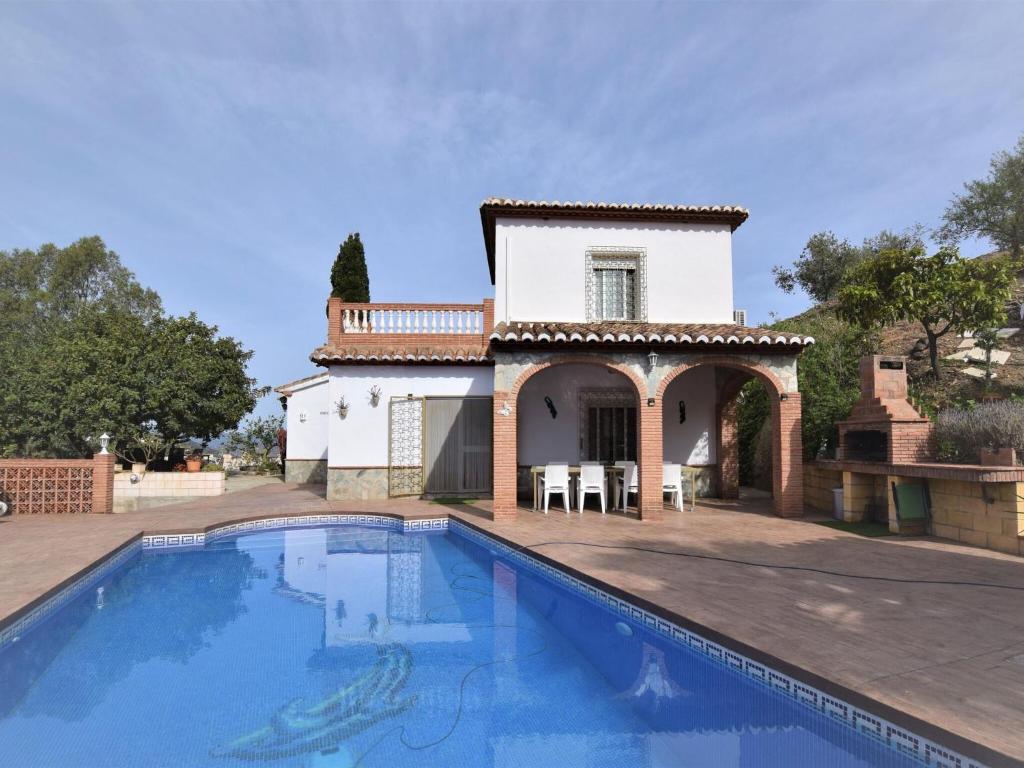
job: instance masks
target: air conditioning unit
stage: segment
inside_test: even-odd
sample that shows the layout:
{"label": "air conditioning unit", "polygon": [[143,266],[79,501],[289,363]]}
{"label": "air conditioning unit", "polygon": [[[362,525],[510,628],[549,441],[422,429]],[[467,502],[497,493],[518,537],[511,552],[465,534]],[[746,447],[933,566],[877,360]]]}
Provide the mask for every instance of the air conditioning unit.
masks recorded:
{"label": "air conditioning unit", "polygon": [[733,311],[733,318],[734,324],[742,326],[747,326],[747,317],[746,310],[740,309]]}

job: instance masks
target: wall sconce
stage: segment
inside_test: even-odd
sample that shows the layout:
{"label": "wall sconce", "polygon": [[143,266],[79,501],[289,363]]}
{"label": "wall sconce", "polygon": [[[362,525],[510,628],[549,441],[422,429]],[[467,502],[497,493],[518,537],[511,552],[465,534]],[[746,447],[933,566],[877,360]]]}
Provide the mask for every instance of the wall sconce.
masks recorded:
{"label": "wall sconce", "polygon": [[305,423],[307,419],[307,415],[306,412],[300,412],[299,416],[299,420],[301,423]]}
{"label": "wall sconce", "polygon": [[649,371],[653,371],[657,364],[659,355],[652,349],[648,355],[649,367]]}
{"label": "wall sconce", "polygon": [[781,392],[779,397],[780,401],[787,401],[788,399],[788,394],[784,392],[782,394]]}
{"label": "wall sconce", "polygon": [[99,441],[101,448],[100,454],[108,454],[108,447],[111,437],[106,433],[104,433],[100,436]]}
{"label": "wall sconce", "polygon": [[682,399],[678,402],[679,414],[679,424],[685,423],[686,419],[686,408],[685,403]]}
{"label": "wall sconce", "polygon": [[557,410],[552,400],[549,396],[545,396],[544,401],[551,415],[552,419],[557,419]]}
{"label": "wall sconce", "polygon": [[338,415],[341,419],[345,419],[347,417],[349,409],[349,405],[343,396],[335,403],[335,409]]}
{"label": "wall sconce", "polygon": [[376,385],[372,385],[368,394],[368,400],[372,407],[376,408],[380,401],[382,395],[382,391],[380,387]]}
{"label": "wall sconce", "polygon": [[508,401],[504,401],[502,406],[499,410],[499,414],[504,417],[511,415],[511,408]]}

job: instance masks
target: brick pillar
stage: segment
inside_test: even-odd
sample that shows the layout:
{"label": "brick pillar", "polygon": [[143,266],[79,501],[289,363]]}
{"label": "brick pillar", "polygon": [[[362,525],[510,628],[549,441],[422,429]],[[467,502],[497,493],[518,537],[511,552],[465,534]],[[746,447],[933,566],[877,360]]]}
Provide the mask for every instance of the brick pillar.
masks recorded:
{"label": "brick pillar", "polygon": [[485,344],[494,328],[494,298],[486,298],[482,300],[483,310],[483,332]]}
{"label": "brick pillar", "polygon": [[735,396],[725,402],[716,404],[717,444],[718,480],[718,496],[724,499],[735,499],[739,497],[739,449],[738,426],[738,400]]}
{"label": "brick pillar", "polygon": [[113,512],[113,491],[115,460],[114,454],[108,453],[98,453],[93,455],[93,468],[92,513],[108,514]]}
{"label": "brick pillar", "polygon": [[328,300],[328,321],[327,342],[330,346],[340,344],[342,332],[342,308],[343,298],[331,296]]}
{"label": "brick pillar", "polygon": [[[495,391],[493,402],[493,493],[492,520],[514,520],[517,512],[517,426],[516,399],[507,392]],[[509,412],[503,413],[507,403]]]}
{"label": "brick pillar", "polygon": [[775,417],[773,446],[774,510],[779,517],[797,517],[803,515],[803,474],[801,420],[801,398],[799,393],[787,393],[785,400],[778,401],[773,408],[773,416]]}
{"label": "brick pillar", "polygon": [[639,497],[638,506],[641,520],[659,520],[663,511],[663,495],[662,491],[663,475],[663,427],[662,398],[656,398],[653,405],[649,404],[646,398],[641,398],[639,410],[638,462],[639,470]]}

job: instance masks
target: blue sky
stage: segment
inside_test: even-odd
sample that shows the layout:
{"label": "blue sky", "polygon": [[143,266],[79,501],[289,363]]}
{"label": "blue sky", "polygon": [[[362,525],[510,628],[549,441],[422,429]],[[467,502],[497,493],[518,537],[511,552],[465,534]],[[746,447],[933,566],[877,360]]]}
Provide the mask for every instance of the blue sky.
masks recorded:
{"label": "blue sky", "polygon": [[[307,354],[324,338],[329,268],[346,233],[359,230],[367,247],[372,296],[377,301],[477,301],[491,293],[478,217],[479,201],[492,195],[526,198],[741,204],[752,212],[734,238],[736,304],[757,321],[802,310],[807,298],[783,295],[772,285],[770,268],[794,260],[810,233],[826,228],[857,241],[884,228],[934,224],[963,181],[983,175],[993,151],[1010,148],[1024,129],[1024,3],[662,4],[202,4],[0,3],[0,250],[99,234],[175,314],[192,310],[257,351],[250,370],[266,385],[312,373]],[[986,243],[966,243],[965,253],[982,253]]]}

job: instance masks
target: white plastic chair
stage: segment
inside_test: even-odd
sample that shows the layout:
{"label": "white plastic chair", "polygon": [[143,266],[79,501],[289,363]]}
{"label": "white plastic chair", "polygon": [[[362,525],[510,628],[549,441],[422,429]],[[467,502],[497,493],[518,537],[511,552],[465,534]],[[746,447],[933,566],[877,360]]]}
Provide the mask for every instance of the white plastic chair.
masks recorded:
{"label": "white plastic chair", "polygon": [[677,463],[665,463],[663,466],[663,493],[668,492],[674,495],[674,505],[682,512],[682,500],[681,465]]}
{"label": "white plastic chair", "polygon": [[552,493],[561,494],[564,502],[566,513],[570,514],[568,463],[549,463],[545,467],[544,475],[540,478],[543,487],[544,501],[543,511],[547,515],[549,508],[549,501]]}
{"label": "white plastic chair", "polygon": [[606,487],[604,466],[598,462],[581,462],[580,474],[577,480],[577,498],[580,515],[582,514],[585,501],[585,494],[590,493],[597,493],[600,499],[602,515],[606,513]]}
{"label": "white plastic chair", "polygon": [[616,461],[615,466],[621,466],[623,469],[622,475],[617,476],[616,481],[620,488],[620,493],[621,507],[624,514],[626,511],[629,493],[638,494],[638,475],[635,462],[629,461]]}

